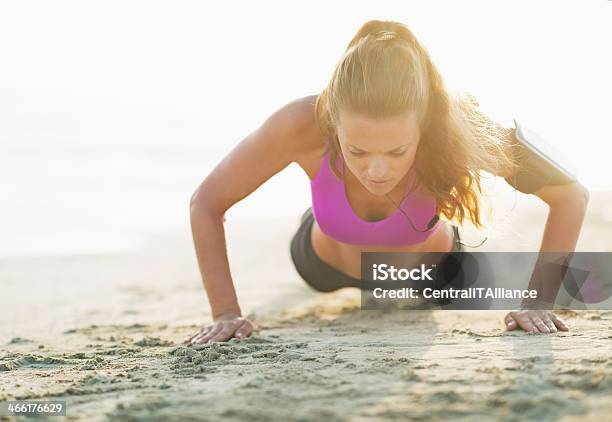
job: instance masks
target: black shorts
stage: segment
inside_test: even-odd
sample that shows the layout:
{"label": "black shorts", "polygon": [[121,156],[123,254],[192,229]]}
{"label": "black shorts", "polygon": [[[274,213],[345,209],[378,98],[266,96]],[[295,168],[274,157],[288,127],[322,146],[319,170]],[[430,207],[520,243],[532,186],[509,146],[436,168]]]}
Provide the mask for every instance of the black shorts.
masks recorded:
{"label": "black shorts", "polygon": [[[299,228],[292,238],[290,246],[291,257],[297,271],[304,280],[314,289],[321,292],[329,292],[337,290],[344,287],[355,287],[367,290],[371,290],[376,286],[380,287],[380,284],[369,281],[354,278],[338,270],[320,259],[314,251],[311,241],[311,232],[314,221],[311,206],[304,213],[301,218]],[[461,244],[456,241],[460,240],[457,226],[453,226],[454,236],[453,247],[450,253],[455,252],[463,252],[463,248]]]}

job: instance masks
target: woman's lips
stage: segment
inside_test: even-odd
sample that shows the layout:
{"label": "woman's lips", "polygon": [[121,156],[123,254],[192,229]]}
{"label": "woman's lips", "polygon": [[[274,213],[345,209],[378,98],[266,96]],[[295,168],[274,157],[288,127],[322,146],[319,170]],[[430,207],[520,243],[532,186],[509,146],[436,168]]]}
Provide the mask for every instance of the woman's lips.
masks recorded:
{"label": "woman's lips", "polygon": [[389,182],[389,180],[380,181],[376,181],[374,180],[368,179],[368,181],[376,185],[382,185]]}

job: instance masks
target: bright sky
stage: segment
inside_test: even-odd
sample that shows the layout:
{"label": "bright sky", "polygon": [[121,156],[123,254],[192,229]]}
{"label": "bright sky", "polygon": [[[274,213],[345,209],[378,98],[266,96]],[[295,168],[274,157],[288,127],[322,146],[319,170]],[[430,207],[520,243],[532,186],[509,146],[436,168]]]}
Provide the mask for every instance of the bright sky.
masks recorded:
{"label": "bright sky", "polygon": [[[504,123],[511,124],[513,117],[520,117],[576,159],[594,183],[607,158],[596,150],[609,147],[612,135],[605,123],[610,114],[612,56],[609,52],[612,39],[612,0],[542,1],[376,1],[243,2],[127,1],[95,2],[29,1],[3,2],[0,8],[0,120],[1,142],[13,142],[37,134],[80,143],[111,143],[167,146],[169,142],[181,147],[204,142],[235,144],[274,110],[294,98],[318,92],[325,84],[350,38],[362,23],[373,18],[398,20],[407,24],[426,47],[451,87],[475,93],[483,108]],[[227,126],[217,122],[208,128],[221,131],[203,139],[205,121],[229,121],[243,122],[228,131]],[[612,187],[612,177],[600,183]]]}
{"label": "bright sky", "polygon": [[[92,180],[103,180],[108,174],[104,161],[97,167],[85,161],[62,176],[60,165],[44,162],[44,154],[68,154],[81,151],[118,151],[138,157],[152,151],[159,154],[159,162],[142,164],[148,172],[156,173],[171,155],[193,151],[203,164],[181,182],[180,203],[221,157],[281,106],[298,97],[317,93],[326,85],[334,67],[357,29],[369,19],[397,20],[409,26],[428,51],[451,88],[470,92],[478,98],[484,111],[508,127],[516,117],[571,158],[581,180],[591,189],[612,189],[610,168],[612,65],[612,0],[408,1],[310,1],[306,2],[256,1],[209,2],[199,1],[121,1],[28,1],[0,2],[0,177],[14,181],[0,188],[2,196],[45,188],[65,191],[65,201],[74,196],[66,187],[80,171],[93,173]],[[29,153],[43,157],[28,168],[11,153],[27,158]],[[123,185],[119,173],[117,185],[100,185],[110,194]],[[299,176],[293,169],[283,181],[289,187]],[[308,195],[304,174],[299,174],[305,200]],[[134,164],[127,159],[119,164],[124,173]],[[13,213],[30,204],[15,202]],[[67,202],[58,214],[75,207]],[[27,187],[14,185],[28,177]]]}

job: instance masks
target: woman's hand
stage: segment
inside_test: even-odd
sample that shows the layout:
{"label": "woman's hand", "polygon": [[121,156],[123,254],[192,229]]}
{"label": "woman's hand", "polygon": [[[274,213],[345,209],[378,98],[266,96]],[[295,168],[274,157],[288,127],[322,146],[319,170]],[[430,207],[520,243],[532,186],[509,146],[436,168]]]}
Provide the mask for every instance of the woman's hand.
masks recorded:
{"label": "woman's hand", "polygon": [[189,345],[201,344],[218,341],[223,342],[235,337],[239,339],[247,337],[251,335],[254,329],[253,324],[247,319],[235,314],[225,314],[220,316],[211,324],[201,329],[193,335],[186,338],[182,344]]}
{"label": "woman's hand", "polygon": [[509,331],[519,328],[529,332],[550,333],[554,333],[559,330],[566,331],[570,330],[563,320],[550,311],[546,310],[523,310],[508,313],[504,319],[506,325],[506,329]]}

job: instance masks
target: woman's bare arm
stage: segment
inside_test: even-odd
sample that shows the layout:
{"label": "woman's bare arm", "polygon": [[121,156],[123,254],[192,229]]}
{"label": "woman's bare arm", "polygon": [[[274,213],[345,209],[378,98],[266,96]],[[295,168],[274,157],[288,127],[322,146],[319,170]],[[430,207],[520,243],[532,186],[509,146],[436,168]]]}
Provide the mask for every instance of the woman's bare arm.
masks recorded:
{"label": "woman's bare arm", "polygon": [[[575,250],[585,216],[589,198],[589,193],[586,187],[576,180],[575,182],[562,185],[546,185],[531,193],[539,198],[550,207],[541,244],[540,251],[544,257],[550,252],[560,252],[569,256]],[[568,327],[563,320],[549,310],[528,309],[508,313],[504,319],[508,330],[513,330],[519,328],[529,331],[545,333],[553,333],[559,330],[568,331]],[[557,295],[561,280],[547,277],[543,280],[539,279],[545,274],[534,272],[527,288],[538,290],[538,295],[553,303]],[[514,131],[509,131],[507,135],[512,145],[519,145]],[[536,288],[540,282],[545,282],[545,288]],[[509,172],[497,175],[504,177],[512,176]]]}
{"label": "woman's bare arm", "polygon": [[213,170],[196,189],[190,201],[190,217],[195,250],[200,271],[214,320],[226,314],[242,315],[238,302],[229,267],[224,227],[224,215],[229,208],[250,194],[266,181],[302,156],[309,148],[307,135],[311,129],[313,115],[310,107],[311,97],[306,97],[291,102],[275,112],[256,130],[239,143]]}

